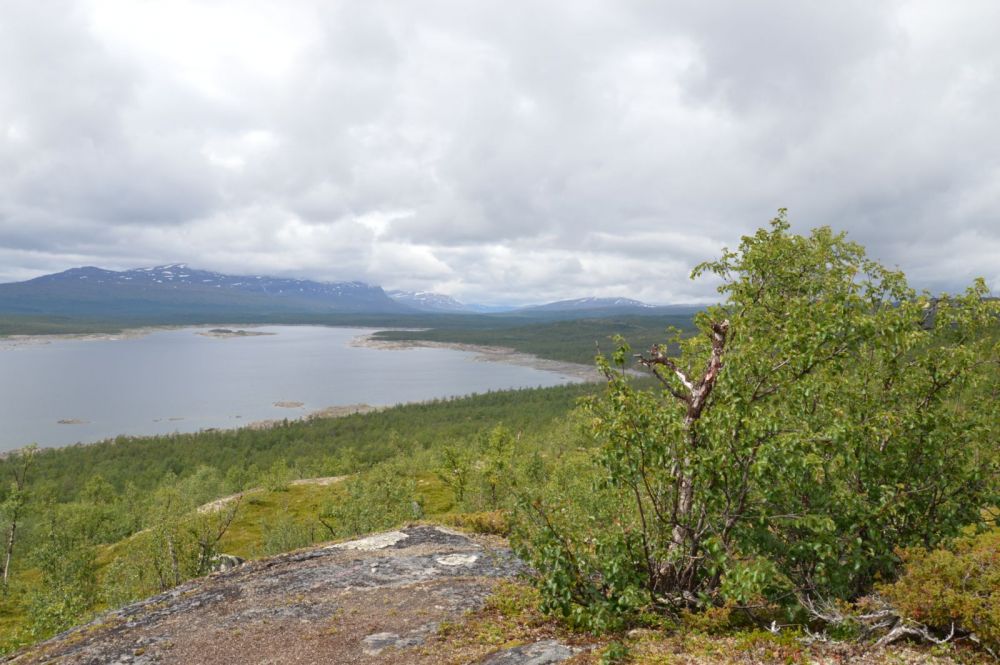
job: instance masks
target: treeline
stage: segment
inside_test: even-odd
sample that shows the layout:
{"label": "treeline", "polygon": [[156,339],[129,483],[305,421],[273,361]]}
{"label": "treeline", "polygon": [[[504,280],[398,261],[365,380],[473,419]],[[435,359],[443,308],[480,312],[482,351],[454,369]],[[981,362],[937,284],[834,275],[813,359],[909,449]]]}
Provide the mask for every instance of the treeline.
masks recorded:
{"label": "treeline", "polygon": [[[502,422],[515,431],[534,432],[570,409],[581,396],[594,392],[594,385],[580,384],[565,386],[492,392],[454,399],[446,399],[403,405],[365,414],[355,414],[342,417],[287,421],[270,428],[208,431],[150,437],[120,437],[100,443],[39,450],[34,463],[33,493],[60,502],[75,499],[91,477],[101,476],[118,492],[130,482],[140,489],[154,487],[167,473],[182,477],[202,466],[212,467],[224,475],[247,476],[268,468],[280,459],[289,460],[303,477],[348,473],[402,452],[463,440]],[[0,459],[0,478],[10,478],[12,459]],[[0,489],[1,502],[10,490],[5,483]]]}
{"label": "treeline", "polygon": [[390,341],[428,341],[506,347],[547,359],[591,365],[598,350],[608,351],[615,347],[614,336],[623,335],[635,349],[645,349],[662,341],[668,328],[676,328],[689,333],[694,330],[693,314],[685,312],[664,314],[603,316],[597,318],[581,318],[552,321],[539,316],[454,314],[375,315],[357,314],[285,316],[273,315],[224,317],[188,316],[102,320],[80,318],[0,315],[0,336],[31,334],[69,335],[74,334],[115,334],[127,329],[160,326],[225,324],[317,325],[397,328],[376,333],[375,338]]}
{"label": "treeline", "polygon": [[609,354],[617,345],[613,337],[621,334],[636,350],[647,350],[653,345],[664,341],[667,329],[673,327],[689,333],[694,329],[693,317],[689,314],[660,315],[580,319],[491,328],[463,327],[437,327],[427,330],[388,330],[375,333],[374,338],[390,341],[428,341],[506,347],[543,358],[590,365],[599,350]]}

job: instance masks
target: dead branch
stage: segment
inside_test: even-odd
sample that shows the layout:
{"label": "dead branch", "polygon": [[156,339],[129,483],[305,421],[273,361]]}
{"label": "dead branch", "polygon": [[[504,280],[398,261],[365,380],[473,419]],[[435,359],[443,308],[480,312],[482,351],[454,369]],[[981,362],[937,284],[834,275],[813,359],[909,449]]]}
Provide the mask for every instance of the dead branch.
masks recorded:
{"label": "dead branch", "polygon": [[[812,617],[830,626],[842,626],[847,625],[856,626],[861,632],[861,639],[867,639],[878,634],[883,634],[875,643],[876,648],[881,648],[908,637],[916,638],[925,642],[938,645],[947,643],[954,639],[957,627],[952,623],[948,635],[940,639],[933,635],[929,627],[900,615],[896,609],[880,598],[875,598],[877,605],[874,610],[863,614],[845,613],[833,603],[828,601],[818,601],[805,597],[800,597],[799,601]],[[815,634],[809,633],[809,640],[814,641],[818,638]]]}
{"label": "dead branch", "polygon": [[884,647],[897,641],[905,637],[916,637],[931,643],[940,645],[948,642],[955,636],[955,626],[952,622],[951,629],[948,635],[942,639],[936,638],[930,634],[929,630],[926,626],[912,622],[906,621],[902,621],[895,626],[884,636],[876,642],[876,647]]}

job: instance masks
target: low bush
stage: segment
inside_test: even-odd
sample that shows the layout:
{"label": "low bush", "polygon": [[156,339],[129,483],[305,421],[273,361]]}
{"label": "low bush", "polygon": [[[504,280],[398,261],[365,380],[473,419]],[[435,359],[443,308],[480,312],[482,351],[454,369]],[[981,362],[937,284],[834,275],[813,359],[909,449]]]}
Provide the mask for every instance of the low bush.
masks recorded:
{"label": "low bush", "polygon": [[953,624],[957,630],[974,634],[983,645],[994,650],[1000,650],[1000,529],[995,529],[978,535],[958,538],[947,546],[937,549],[911,548],[899,551],[905,567],[898,581],[881,587],[880,591],[906,618],[949,633]]}
{"label": "low bush", "polygon": [[469,530],[474,533],[491,535],[508,536],[510,532],[509,514],[504,511],[493,511],[466,513],[454,513],[443,516],[442,521],[447,525]]}

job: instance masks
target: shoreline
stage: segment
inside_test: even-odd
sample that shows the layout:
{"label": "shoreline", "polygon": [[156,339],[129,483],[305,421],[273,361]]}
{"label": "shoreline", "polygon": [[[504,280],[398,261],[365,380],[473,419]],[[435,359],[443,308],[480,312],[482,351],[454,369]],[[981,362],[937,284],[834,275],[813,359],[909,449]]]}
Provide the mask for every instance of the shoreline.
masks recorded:
{"label": "shoreline", "polygon": [[89,333],[54,333],[32,334],[13,334],[0,337],[0,351],[14,350],[21,347],[43,345],[58,341],[116,341],[138,339],[157,332],[191,329],[204,331],[193,333],[203,336],[221,338],[266,335],[270,334],[251,332],[246,335],[214,335],[208,334],[212,328],[235,328],[247,330],[272,325],[286,325],[284,324],[246,324],[214,323],[212,324],[189,324],[142,326],[134,328],[125,328],[117,332]]}
{"label": "shoreline", "polygon": [[[318,419],[347,417],[351,415],[372,413],[390,408],[395,405],[372,405],[364,403],[333,405],[291,417],[251,421],[235,427],[207,427],[193,431],[183,432],[140,434],[120,434],[93,441],[79,441],[67,444],[46,446],[31,444],[8,450],[0,451],[0,461],[29,448],[34,446],[39,452],[66,448],[113,443],[116,438],[123,437],[131,439],[152,439],[172,436],[176,434],[189,435],[216,432],[234,432],[242,430],[263,430],[279,426],[286,422],[305,422]],[[87,420],[74,423],[68,422],[64,424],[86,424]],[[171,418],[171,420],[183,420],[183,418]]]}
{"label": "shoreline", "polygon": [[[276,419],[269,419],[253,421],[235,428],[210,428],[214,431],[236,431],[244,429],[257,430],[268,429],[280,425],[286,421],[291,422],[305,422],[318,419],[346,417],[351,415],[372,413],[391,407],[387,406],[377,406],[364,403],[329,406],[290,418]],[[282,407],[286,408],[301,408],[299,407]],[[297,402],[293,404],[302,404]]]}
{"label": "shoreline", "polygon": [[[604,378],[596,367],[563,361],[547,359],[506,347],[501,347],[460,343],[417,340],[380,340],[373,337],[375,333],[385,330],[416,330],[411,328],[350,326],[323,326],[367,331],[352,338],[347,344],[352,347],[392,351],[403,351],[416,348],[434,348],[455,350],[475,354],[472,360],[476,362],[498,362],[521,366],[563,375],[574,382],[593,383],[602,382]],[[203,325],[150,326],[123,330],[117,333],[99,333],[20,335],[0,337],[0,351],[12,350],[26,346],[47,344],[57,340],[112,341],[135,339],[160,331],[192,329],[197,330],[225,327],[233,324],[205,324]],[[333,405],[288,418],[253,421],[234,427],[208,427],[191,433],[248,429],[259,430],[274,427],[286,421],[306,421],[315,419],[344,417],[349,415],[370,413],[390,408],[397,405],[374,406],[363,402],[353,404]],[[120,436],[132,438],[153,438],[170,434],[118,435],[94,441],[81,441],[60,445],[38,447],[39,451],[109,442]],[[10,450],[0,452],[0,461],[27,447],[23,446]],[[283,402],[275,405],[293,410],[299,408],[299,403]],[[239,328],[248,329],[280,324],[240,324]],[[66,425],[81,423],[75,419],[67,420]],[[194,333],[205,336],[203,332]]]}
{"label": "shoreline", "polygon": [[[300,325],[312,325],[323,327],[362,330],[368,331],[352,339],[348,344],[353,347],[397,351],[415,348],[441,348],[476,353],[474,360],[481,362],[502,362],[566,375],[582,381],[597,382],[604,378],[596,367],[574,363],[543,358],[507,347],[421,340],[382,340],[374,338],[375,334],[382,331],[421,331],[427,328],[414,328],[358,326],[336,326],[321,324],[271,324],[267,323],[249,324],[216,323],[212,324],[188,324],[138,327],[124,329],[116,333],[21,334],[0,337],[0,351],[14,350],[21,347],[48,344],[54,341],[66,340],[89,341],[115,341],[137,339],[156,332],[191,329],[198,335],[210,338],[225,339],[258,336],[268,336],[277,334],[257,332],[252,329],[269,326]],[[237,329],[230,334],[213,334],[209,329],[230,327],[249,332],[240,335]]]}
{"label": "shoreline", "polygon": [[454,342],[443,342],[424,340],[382,340],[373,337],[376,333],[389,328],[384,328],[373,332],[357,336],[350,342],[351,346],[391,351],[402,351],[415,348],[436,348],[463,351],[476,354],[474,360],[480,362],[502,362],[565,375],[584,382],[600,382],[605,378],[596,367],[580,364],[543,358],[507,347],[479,345]]}

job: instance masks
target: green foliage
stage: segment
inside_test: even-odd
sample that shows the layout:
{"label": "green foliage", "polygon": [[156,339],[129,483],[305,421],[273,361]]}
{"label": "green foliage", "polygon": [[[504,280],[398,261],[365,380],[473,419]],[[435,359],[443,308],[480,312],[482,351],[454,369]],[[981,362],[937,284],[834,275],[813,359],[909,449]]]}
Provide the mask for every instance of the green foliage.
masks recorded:
{"label": "green foliage", "polygon": [[502,426],[497,426],[481,439],[478,448],[478,461],[476,465],[475,483],[477,492],[473,500],[477,507],[486,510],[497,510],[509,495],[513,479],[513,462],[512,455],[515,444],[515,438],[511,432]]}
{"label": "green foliage", "polygon": [[[398,453],[398,432],[407,432],[408,445],[417,450],[440,446],[442,442],[463,444],[503,421],[511,430],[531,435],[547,428],[553,419],[569,411],[579,397],[595,390],[591,383],[555,387],[493,392],[461,398],[403,405],[371,413],[288,422],[272,428],[210,431],[150,437],[122,437],[91,445],[39,450],[35,456],[32,483],[38,494],[50,496],[58,502],[75,500],[89,479],[99,474],[120,493],[128,482],[146,491],[156,487],[169,472],[183,478],[205,465],[237,484],[257,484],[260,470],[270,469],[278,460],[293,460],[302,468],[314,467],[319,475],[341,475],[365,469]],[[8,479],[15,462],[11,457],[0,459],[0,477]],[[0,486],[0,502],[5,499],[9,490],[6,485]],[[397,441],[392,440],[391,432],[397,432]],[[225,487],[229,493],[239,490]]]}
{"label": "green foliage", "polygon": [[8,596],[15,551],[20,544],[18,528],[24,533],[23,520],[29,494],[29,485],[28,480],[29,472],[33,466],[37,450],[36,446],[32,445],[24,449],[10,453],[7,457],[7,469],[10,473],[10,483],[5,496],[0,493],[0,523],[4,546],[1,573],[2,597],[5,601]]}
{"label": "green foliage", "polygon": [[344,496],[335,496],[324,507],[318,518],[332,537],[351,536],[392,527],[421,516],[418,509],[419,505],[416,501],[416,483],[409,474],[403,461],[379,464],[368,472],[346,480],[342,486]]}
{"label": "green foliage", "polygon": [[853,599],[893,574],[898,563],[896,547],[934,544],[976,520],[996,485],[996,459],[992,444],[1000,427],[993,402],[999,353],[994,337],[998,311],[980,280],[962,296],[933,298],[910,291],[903,276],[867,259],[862,248],[824,227],[807,236],[792,235],[783,214],[769,227],[743,239],[739,249],[695,269],[694,276],[710,272],[720,279],[724,303],[697,316],[700,334],[684,339],[677,333],[642,359],[661,382],[661,391],[638,388],[624,367],[631,350],[624,343],[611,359],[599,362],[608,379],[605,397],[589,401],[585,410],[599,447],[594,466],[575,477],[555,476],[554,485],[523,504],[516,534],[521,552],[541,571],[545,604],[590,629],[616,629],[650,607],[673,615],[685,608],[722,603],[792,602],[800,594]]}
{"label": "green foliage", "polygon": [[517,351],[548,359],[584,364],[592,364],[597,347],[610,347],[616,335],[624,336],[636,347],[648,346],[661,341],[663,330],[669,326],[675,326],[690,332],[693,328],[691,314],[672,314],[643,316],[618,316],[610,318],[592,318],[550,322],[533,322],[527,325],[505,326],[495,319],[490,327],[476,326],[442,326],[427,330],[387,330],[376,333],[374,338],[392,341],[428,341],[513,348]]}
{"label": "green foliage", "polygon": [[271,491],[287,491],[292,478],[292,472],[284,458],[280,458],[274,462],[268,470],[263,474],[262,481],[262,485],[267,489]]}
{"label": "green foliage", "polygon": [[451,489],[457,503],[462,504],[465,500],[471,481],[473,470],[474,456],[467,448],[459,445],[448,445],[443,447],[439,455],[440,459],[435,472],[438,479]]}
{"label": "green foliage", "polygon": [[211,509],[197,508],[221,493],[223,484],[218,472],[208,467],[202,467],[189,477],[180,480],[168,475],[153,494],[143,519],[144,529],[122,542],[105,574],[103,595],[112,605],[165,590],[189,578],[210,572],[213,555],[219,553],[218,544],[237,515],[241,505],[241,499],[229,501]]}
{"label": "green foliage", "polygon": [[909,548],[902,551],[903,571],[898,581],[880,588],[881,593],[908,619],[948,632],[953,625],[959,630],[975,634],[982,644],[995,650],[1000,649],[1000,530],[995,529],[978,535],[958,538],[942,548],[930,550],[920,547]]}
{"label": "green foliage", "polygon": [[613,641],[602,650],[599,661],[600,665],[620,665],[628,662],[631,655],[631,651],[625,643],[618,641]]}
{"label": "green foliage", "polygon": [[[95,445],[40,451],[34,458],[30,491],[16,497],[7,486],[0,487],[0,501],[20,501],[24,509],[13,570],[12,595],[0,608],[0,651],[48,635],[59,626],[73,624],[99,609],[115,607],[169,588],[178,582],[206,572],[213,553],[226,552],[247,558],[286,551],[333,537],[347,537],[398,525],[422,515],[459,522],[464,517],[451,511],[498,505],[500,509],[472,514],[462,525],[481,532],[506,533],[514,485],[536,481],[578,442],[567,414],[578,397],[593,389],[592,384],[503,392],[405,406],[342,418],[291,423],[267,430],[247,430],[118,440]],[[87,553],[94,565],[93,583],[68,596],[60,607],[57,595],[46,595],[36,553],[50,546],[49,521],[54,516],[73,531],[78,553]],[[437,473],[448,447],[467,468],[467,494],[459,500],[455,486],[444,483]],[[291,477],[316,477],[356,473],[349,481],[329,485],[289,485]],[[198,512],[197,508],[218,498],[254,487],[239,501],[221,502],[219,510]],[[18,468],[13,455],[0,461],[0,476]],[[511,429],[496,429],[496,422],[506,422]]]}
{"label": "green foliage", "polygon": [[87,537],[86,525],[77,520],[81,513],[53,507],[48,516],[43,538],[44,546],[34,551],[34,562],[41,573],[41,584],[28,596],[30,629],[31,635],[36,638],[46,637],[69,627],[80,620],[93,607],[96,596],[95,589],[95,574],[96,567],[94,547]]}
{"label": "green foliage", "polygon": [[304,523],[297,520],[283,509],[279,514],[261,522],[262,544],[262,554],[271,555],[290,551],[305,547],[317,541],[316,523]]}

